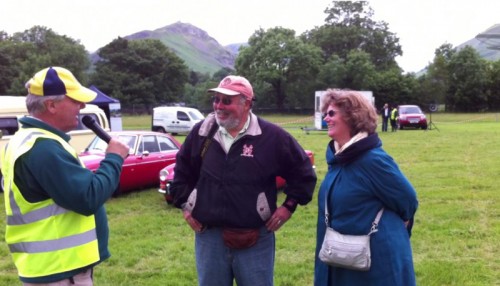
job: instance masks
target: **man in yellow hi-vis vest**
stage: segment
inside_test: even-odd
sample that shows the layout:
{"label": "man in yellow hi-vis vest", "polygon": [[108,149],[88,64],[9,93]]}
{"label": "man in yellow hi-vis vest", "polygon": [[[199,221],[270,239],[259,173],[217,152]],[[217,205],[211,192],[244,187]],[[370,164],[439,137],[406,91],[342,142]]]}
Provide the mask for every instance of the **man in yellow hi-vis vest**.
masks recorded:
{"label": "man in yellow hi-vis vest", "polygon": [[394,106],[391,112],[390,118],[391,126],[391,130],[392,132],[396,132],[398,128],[397,123],[397,121],[399,116],[397,106]]}
{"label": "man in yellow hi-vis vest", "polygon": [[37,72],[26,84],[28,94],[26,98],[27,109],[30,115],[20,119],[22,127],[1,151],[6,215],[6,227],[5,238],[23,285],[67,285],[71,284],[86,285],[93,285],[92,271],[94,266],[110,256],[108,248],[108,227],[104,204],[112,195],[118,184],[123,162],[128,153],[129,147],[114,137],[109,142],[105,158],[96,174],[82,166],[74,149],[68,143],[71,137],[65,133],[77,127],[79,110],[96,97],[96,93],[82,86],[69,70],[59,67],[50,67]]}

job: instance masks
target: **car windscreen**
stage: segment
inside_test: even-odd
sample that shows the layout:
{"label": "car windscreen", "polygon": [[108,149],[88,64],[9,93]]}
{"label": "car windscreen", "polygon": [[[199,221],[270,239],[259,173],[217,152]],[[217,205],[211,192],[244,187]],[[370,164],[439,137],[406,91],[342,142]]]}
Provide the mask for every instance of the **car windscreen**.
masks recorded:
{"label": "car windscreen", "polygon": [[402,109],[401,113],[404,114],[421,113],[422,113],[420,109],[417,107],[406,107]]}
{"label": "car windscreen", "polygon": [[189,113],[192,119],[195,120],[200,120],[204,119],[204,116],[198,111],[190,111]]}
{"label": "car windscreen", "polygon": [[5,136],[8,135],[12,135],[19,130],[19,126],[17,118],[18,117],[7,117],[3,118],[0,118],[0,131],[1,129],[3,135]]}
{"label": "car windscreen", "polygon": [[137,136],[133,135],[119,135],[118,137],[120,141],[121,141],[129,146],[129,154],[133,154],[133,153],[135,146]]}
{"label": "car windscreen", "polygon": [[105,151],[107,147],[107,143],[98,137],[96,135],[93,140],[89,145],[87,149],[87,150],[92,151]]}

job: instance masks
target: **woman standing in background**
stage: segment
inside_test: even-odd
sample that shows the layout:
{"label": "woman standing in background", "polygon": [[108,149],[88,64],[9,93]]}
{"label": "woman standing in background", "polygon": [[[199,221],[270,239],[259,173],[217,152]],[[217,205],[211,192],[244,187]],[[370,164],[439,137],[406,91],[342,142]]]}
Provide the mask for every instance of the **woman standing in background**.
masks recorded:
{"label": "woman standing in background", "polygon": [[[319,190],[316,256],[314,282],[316,286],[333,285],[379,285],[388,286],[393,285],[410,286],[416,284],[410,240],[412,224],[418,204],[415,190],[403,174],[393,159],[381,148],[382,144],[376,132],[377,116],[376,110],[360,93],[353,91],[328,89],[322,100],[322,107],[328,127],[328,134],[332,139],[327,146],[326,155],[328,171]],[[385,209],[378,225],[378,232],[372,233],[370,242],[372,263],[369,271],[359,271],[330,266],[322,262],[318,257],[326,230],[325,219],[325,207],[328,207],[330,227],[343,234],[356,235],[367,235],[378,210]]]}

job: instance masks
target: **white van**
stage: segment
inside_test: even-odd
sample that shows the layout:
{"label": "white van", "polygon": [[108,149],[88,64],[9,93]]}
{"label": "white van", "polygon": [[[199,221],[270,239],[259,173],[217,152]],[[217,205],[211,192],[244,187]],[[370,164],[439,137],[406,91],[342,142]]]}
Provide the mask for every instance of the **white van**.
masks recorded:
{"label": "white van", "polygon": [[152,131],[167,133],[167,132],[174,135],[179,134],[188,134],[191,130],[194,125],[199,122],[205,118],[203,114],[198,110],[194,108],[174,106],[162,106],[160,107],[153,108],[152,119]]}

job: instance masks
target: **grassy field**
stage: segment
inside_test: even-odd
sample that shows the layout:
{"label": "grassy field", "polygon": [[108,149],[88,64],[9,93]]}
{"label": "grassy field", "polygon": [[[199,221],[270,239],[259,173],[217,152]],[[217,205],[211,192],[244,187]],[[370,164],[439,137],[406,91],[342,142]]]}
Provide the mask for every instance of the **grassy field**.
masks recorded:
{"label": "grassy field", "polygon": [[[500,119],[498,114],[447,114],[435,113],[432,118],[436,128],[427,131],[417,130],[405,130],[392,133],[379,133],[385,150],[394,158],[416,189],[420,203],[411,240],[412,244],[418,285],[500,285],[500,198],[498,185],[500,174]],[[106,205],[109,217],[111,258],[95,269],[95,285],[197,285],[193,246],[193,234],[185,223],[179,210],[166,205],[159,193],[153,188],[111,199]],[[288,223],[277,232],[277,245],[275,271],[275,286],[312,285],[317,211],[317,200],[316,195],[309,205],[299,208]],[[326,132],[316,131],[306,134],[299,127],[312,126],[312,117],[276,115],[264,117],[282,126],[295,136],[302,146],[315,152],[318,181],[316,193],[326,171],[324,155],[328,138]],[[3,239],[4,227],[0,226],[0,285],[19,285],[16,272]],[[150,116],[123,117],[124,128],[129,129],[149,129]],[[3,196],[0,200],[0,212],[4,213]],[[5,225],[5,215],[0,215],[0,225]],[[185,136],[177,136],[181,142]]]}

